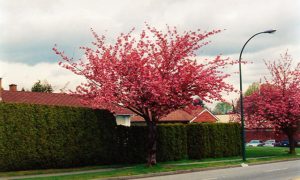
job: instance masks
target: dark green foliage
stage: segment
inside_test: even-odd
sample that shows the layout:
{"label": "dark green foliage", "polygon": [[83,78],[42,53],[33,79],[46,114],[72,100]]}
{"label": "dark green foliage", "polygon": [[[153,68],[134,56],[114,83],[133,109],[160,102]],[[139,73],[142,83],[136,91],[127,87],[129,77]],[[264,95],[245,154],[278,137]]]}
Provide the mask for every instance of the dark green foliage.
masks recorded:
{"label": "dark green foliage", "polygon": [[[148,128],[145,126],[134,126],[130,127],[118,126],[116,143],[118,147],[117,154],[114,156],[117,157],[116,162],[121,163],[141,163],[146,162],[147,152],[148,132]],[[186,127],[183,125],[178,124],[176,125],[169,124],[171,125],[159,125],[158,128],[157,156],[158,161],[168,161],[184,159],[187,157]]]}
{"label": "dark green foliage", "polygon": [[[185,159],[188,157],[192,159],[199,159],[211,157],[220,157],[237,156],[241,154],[241,146],[240,125],[236,123],[223,124],[221,123],[196,123],[188,125],[178,124],[164,124],[158,125],[157,152],[157,160],[161,162],[164,161],[169,161]],[[143,126],[136,126],[130,127],[118,126],[116,145],[117,152],[114,157],[116,158],[116,163],[141,163],[146,162],[147,148],[147,127]]]}
{"label": "dark green foliage", "polygon": [[187,135],[186,126],[182,124],[166,124],[164,125],[159,125],[158,128],[158,140],[157,153],[157,157],[158,161],[168,161],[179,160],[187,158]]}
{"label": "dark green foliage", "polygon": [[96,111],[84,108],[62,107],[33,105],[13,104],[0,103],[0,170],[12,170],[42,168],[53,168],[95,164],[101,164],[111,162],[112,155],[109,155],[112,151],[111,139],[113,139],[115,123],[113,115],[107,111]]}
{"label": "dark green foliage", "polygon": [[42,92],[51,93],[53,92],[53,88],[52,88],[51,84],[50,84],[46,81],[42,82],[39,80],[32,86],[31,91],[34,92]]}
{"label": "dark green foliage", "polygon": [[117,129],[116,143],[118,147],[117,148],[115,157],[117,158],[115,162],[120,163],[141,163],[146,162],[147,148],[147,127],[143,126],[134,126],[132,127],[118,126]]}
{"label": "dark green foliage", "polygon": [[[69,167],[91,165],[121,163],[125,164],[130,163],[141,163],[146,162],[148,138],[148,128],[145,126],[134,126],[130,127],[116,126],[115,119],[113,115],[107,111],[101,110],[94,110],[85,108],[65,107],[19,104],[14,104],[0,103],[0,171],[14,170]],[[157,161],[168,161],[186,159],[186,158],[199,159],[209,157],[216,157],[235,156],[240,155],[241,150],[240,135],[240,128],[239,124],[213,124],[206,123],[202,124],[192,124],[188,125],[178,124],[162,124],[157,127],[158,134],[157,141]]]}
{"label": "dark green foliage", "polygon": [[237,156],[241,154],[241,142],[240,129],[240,125],[236,123],[216,123],[214,124],[205,123],[201,124],[191,124],[187,126],[188,146],[188,152],[189,158],[194,159],[199,159],[211,157],[218,157]]}
{"label": "dark green foliage", "polygon": [[208,126],[205,126],[197,124],[192,124],[187,127],[188,135],[188,152],[189,158],[198,159],[200,159],[206,156],[208,156],[207,152],[210,152],[209,140],[209,136],[203,136],[203,133],[208,133],[208,129],[206,127]]}

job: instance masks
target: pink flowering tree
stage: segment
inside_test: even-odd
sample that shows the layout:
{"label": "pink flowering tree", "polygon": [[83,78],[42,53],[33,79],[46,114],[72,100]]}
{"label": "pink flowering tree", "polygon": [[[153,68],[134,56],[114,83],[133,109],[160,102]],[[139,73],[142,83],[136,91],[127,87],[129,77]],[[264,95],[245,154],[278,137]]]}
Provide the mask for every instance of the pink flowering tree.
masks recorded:
{"label": "pink flowering tree", "polygon": [[245,97],[245,108],[246,120],[247,126],[252,127],[263,127],[274,128],[286,134],[289,140],[290,144],[290,149],[289,153],[295,154],[295,140],[294,138],[297,132],[299,132],[300,118],[300,63],[296,64],[296,68],[292,68],[292,58],[287,52],[283,55],[282,55],[280,60],[272,62],[267,62],[266,64],[270,72],[271,78],[268,80],[267,78],[265,84],[260,85],[259,89],[252,94]]}
{"label": "pink flowering tree", "polygon": [[191,104],[192,102],[191,97],[197,95],[204,101],[221,100],[221,92],[228,92],[233,90],[233,87],[223,81],[230,75],[221,72],[219,69],[233,63],[218,56],[211,60],[205,59],[200,61],[196,60],[195,51],[208,43],[207,38],[215,34],[220,32],[220,30],[216,30],[208,32],[195,31],[186,31],[180,34],[175,27],[173,28],[168,27],[166,32],[160,31],[153,27],[147,26],[139,35],[133,34],[133,31],[126,34],[120,34],[114,43],[109,43],[105,42],[105,36],[99,36],[92,30],[95,40],[92,47],[80,47],[84,51],[85,57],[76,61],[66,55],[55,46],[53,49],[62,59],[60,65],[78,75],[83,76],[87,79],[87,83],[79,85],[75,93],[81,96],[84,102],[89,104],[95,108],[104,108],[114,112],[119,108],[126,108],[144,118],[149,130],[148,141],[148,154],[147,161],[150,166],[156,164],[156,148],[157,124],[161,118],[173,111]]}

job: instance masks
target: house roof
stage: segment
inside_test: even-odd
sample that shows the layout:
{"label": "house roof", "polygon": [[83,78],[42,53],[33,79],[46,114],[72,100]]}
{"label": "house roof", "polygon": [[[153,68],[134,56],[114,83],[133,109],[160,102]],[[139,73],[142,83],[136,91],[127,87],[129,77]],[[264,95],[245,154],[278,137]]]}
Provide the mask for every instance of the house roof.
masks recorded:
{"label": "house roof", "polygon": [[[176,110],[178,111],[174,111],[169,114],[165,117],[164,117],[159,121],[179,121],[177,122],[183,121],[187,121],[187,122],[191,120],[193,117],[192,115],[183,110]],[[144,122],[144,119],[140,116],[136,115],[131,118],[132,123],[133,122]]]}
{"label": "house roof", "polygon": [[[16,91],[12,91],[2,90],[2,96],[1,94],[2,100],[3,102],[12,103],[21,103],[32,104],[49,105],[62,106],[83,107],[91,107],[83,104],[78,96],[66,94],[64,93],[52,93],[36,92]],[[133,114],[130,110],[122,109],[115,113],[118,115],[128,115]]]}
{"label": "house roof", "polygon": [[[81,107],[85,107],[92,108],[88,105],[86,105],[81,102],[80,97],[64,93],[56,93],[34,92],[18,91],[6,90],[2,90],[0,94],[3,102],[12,103],[19,103],[36,104],[45,105],[64,106]],[[214,122],[218,119],[207,110],[199,106],[198,107],[191,109],[186,108],[177,110],[170,113],[165,117],[160,120],[166,122],[201,122],[212,121]],[[134,115],[134,113],[129,110],[125,109],[117,109],[119,110],[114,114],[119,115]],[[141,117],[136,115],[130,118],[132,122],[142,122],[145,120]]]}
{"label": "house roof", "polygon": [[[197,107],[197,108],[190,110],[192,109],[181,109],[174,111],[170,113],[166,116],[161,119],[160,122],[216,122],[217,120],[217,118],[213,115],[206,109],[201,107]],[[144,122],[144,119],[140,116],[136,116],[138,115],[131,117],[131,122],[136,122],[136,123],[140,122]]]}
{"label": "house roof", "polygon": [[122,108],[118,109],[118,111],[116,113],[116,115],[134,115],[134,113],[133,112],[129,110],[124,108]]}
{"label": "house roof", "polygon": [[2,90],[2,98],[3,102],[16,103],[23,103],[34,104],[49,105],[64,106],[85,107],[89,107],[81,103],[79,98],[78,97],[60,93],[51,93],[35,92],[15,91],[8,91],[4,90],[3,92]]}

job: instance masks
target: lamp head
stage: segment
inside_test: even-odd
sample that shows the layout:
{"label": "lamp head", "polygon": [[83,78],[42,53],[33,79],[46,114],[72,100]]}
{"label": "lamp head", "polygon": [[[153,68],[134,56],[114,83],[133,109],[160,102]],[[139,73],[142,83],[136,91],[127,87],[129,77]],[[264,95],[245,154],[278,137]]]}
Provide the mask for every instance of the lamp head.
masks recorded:
{"label": "lamp head", "polygon": [[270,33],[268,34],[274,33],[277,31],[275,30],[267,30],[262,33]]}

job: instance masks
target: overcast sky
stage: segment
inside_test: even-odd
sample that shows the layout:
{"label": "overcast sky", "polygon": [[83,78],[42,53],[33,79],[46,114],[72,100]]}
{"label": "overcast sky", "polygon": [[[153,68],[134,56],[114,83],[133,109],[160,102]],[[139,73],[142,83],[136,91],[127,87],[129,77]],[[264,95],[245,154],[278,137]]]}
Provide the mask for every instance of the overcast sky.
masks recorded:
{"label": "overcast sky", "polygon": [[[227,29],[209,40],[213,42],[200,50],[197,56],[204,57],[214,57],[219,54],[234,59],[238,59],[239,53],[246,40],[254,34],[261,31],[272,29],[278,30],[275,34],[263,34],[258,36],[249,43],[244,51],[243,59],[252,60],[253,64],[245,65],[243,73],[244,79],[244,90],[251,83],[260,79],[268,73],[262,60],[278,59],[287,49],[296,62],[300,62],[300,40],[299,36],[300,28],[300,0],[294,0],[214,0],[112,0],[106,1],[95,0],[0,0],[0,75],[3,79],[3,85],[6,90],[9,84],[14,83],[20,88],[29,89],[38,80],[47,80],[57,92],[67,84],[67,88],[73,88],[83,80],[57,65],[58,58],[51,49],[56,44],[71,56],[79,57],[82,53],[77,47],[84,45],[89,45],[93,41],[90,28],[94,29],[98,34],[106,34],[109,40],[113,40],[116,35],[121,32],[128,32],[132,27],[136,27],[137,31],[144,27],[144,21],[162,30],[166,24],[177,27],[182,30],[195,30],[199,28],[203,30]],[[238,88],[238,75],[233,75],[228,81]],[[235,96],[227,96],[229,102]]]}

